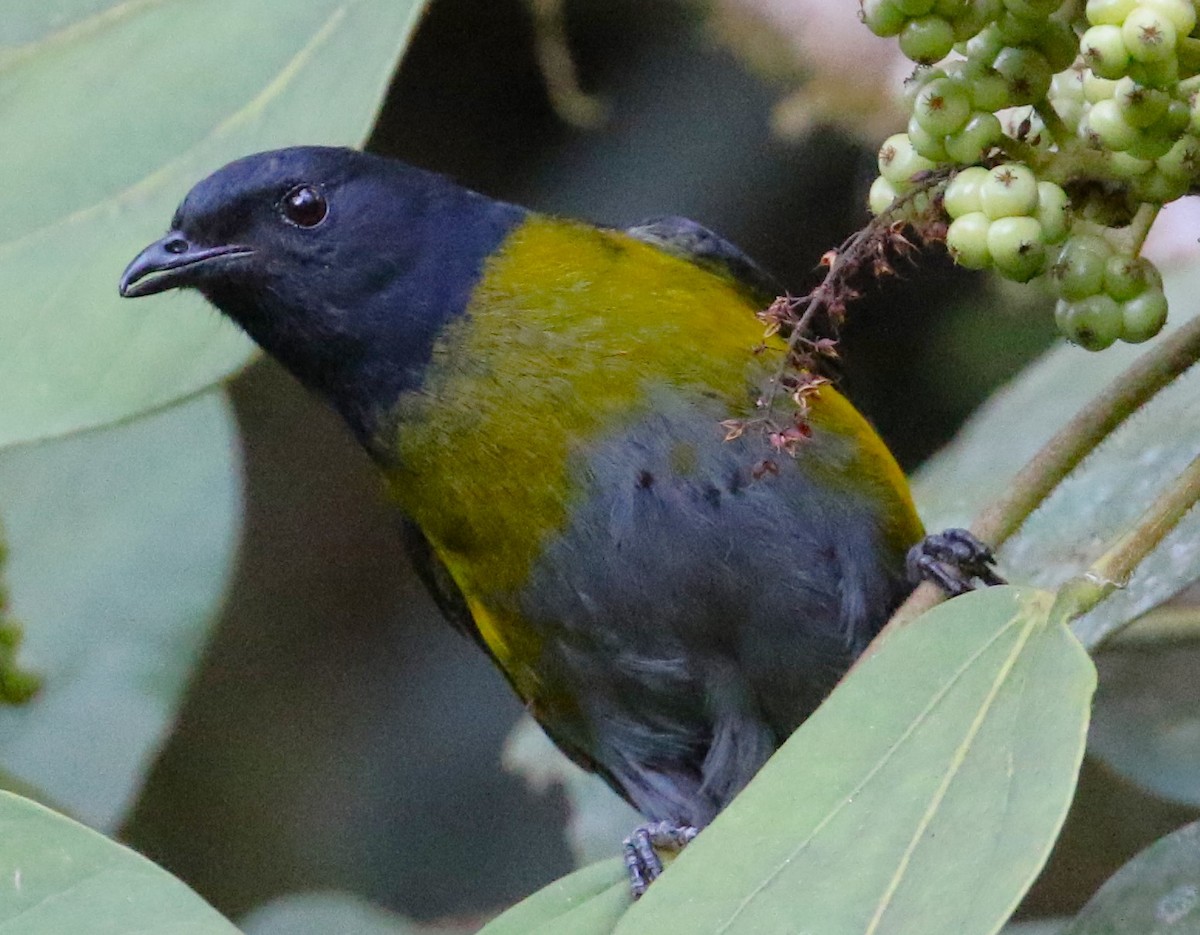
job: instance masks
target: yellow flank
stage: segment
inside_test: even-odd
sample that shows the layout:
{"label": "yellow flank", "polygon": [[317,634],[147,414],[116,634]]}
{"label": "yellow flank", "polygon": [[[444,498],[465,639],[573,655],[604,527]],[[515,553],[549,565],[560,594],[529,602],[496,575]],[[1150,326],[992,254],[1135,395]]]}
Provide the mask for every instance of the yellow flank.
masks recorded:
{"label": "yellow flank", "polygon": [[[577,222],[533,216],[513,232],[487,264],[463,317],[451,324],[438,342],[422,389],[402,397],[396,413],[398,465],[388,472],[392,496],[423,530],[466,597],[484,640],[526,699],[536,694],[536,639],[517,617],[516,599],[545,540],[565,525],[573,495],[586,485],[571,473],[587,469],[571,457],[645,414],[647,390],[657,385],[717,397],[730,415],[751,415],[754,392],[777,356],[755,357],[750,350],[763,339],[755,303],[736,283],[618,232],[601,230]],[[901,499],[896,530],[916,523],[901,471],[862,417],[831,388],[823,388],[814,408],[813,423],[854,439],[852,458]],[[672,459],[682,470],[695,460],[694,453],[680,449]],[[714,441],[723,433],[714,420]]]}

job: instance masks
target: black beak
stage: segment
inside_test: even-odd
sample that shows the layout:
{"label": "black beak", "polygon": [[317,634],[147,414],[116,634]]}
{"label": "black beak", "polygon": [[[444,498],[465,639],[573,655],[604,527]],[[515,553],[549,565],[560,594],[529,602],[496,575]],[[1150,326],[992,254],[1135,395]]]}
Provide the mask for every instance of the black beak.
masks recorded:
{"label": "black beak", "polygon": [[207,272],[213,267],[254,253],[250,247],[235,244],[212,247],[196,247],[180,231],[173,231],[147,247],[127,266],[120,280],[119,290],[122,297],[141,297],[180,287],[196,284],[199,278],[196,274],[202,269]]}

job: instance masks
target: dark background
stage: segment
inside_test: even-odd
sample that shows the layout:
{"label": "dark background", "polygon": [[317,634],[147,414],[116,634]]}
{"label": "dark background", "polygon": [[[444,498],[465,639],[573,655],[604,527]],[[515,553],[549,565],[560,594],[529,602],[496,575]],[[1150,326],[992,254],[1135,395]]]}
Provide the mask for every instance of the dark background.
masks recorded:
{"label": "dark background", "polygon": [[[228,606],[181,718],[125,835],[133,845],[181,876],[226,913],[238,914],[277,893],[312,888],[348,888],[420,919],[492,911],[571,868],[561,833],[566,804],[556,795],[536,796],[498,766],[498,749],[521,708],[479,652],[444,625],[403,561],[394,525],[370,465],[337,420],[271,363],[260,362],[231,387],[246,447],[247,519],[239,571]],[[491,195],[554,212],[621,224],[660,214],[686,214],[726,234],[798,292],[813,284],[818,257],[861,224],[875,156],[832,127],[790,143],[774,138],[768,117],[781,91],[752,74],[710,34],[697,7],[667,0],[569,0],[569,36],[584,87],[608,100],[610,120],[594,132],[571,128],[551,109],[536,61],[529,12],[520,0],[435,0],[394,82],[369,148],[441,171]],[[855,308],[842,339],[846,388],[910,469],[945,441],[975,404],[1051,338],[1049,315],[1021,319],[986,307],[979,281],[953,271],[933,253]]]}

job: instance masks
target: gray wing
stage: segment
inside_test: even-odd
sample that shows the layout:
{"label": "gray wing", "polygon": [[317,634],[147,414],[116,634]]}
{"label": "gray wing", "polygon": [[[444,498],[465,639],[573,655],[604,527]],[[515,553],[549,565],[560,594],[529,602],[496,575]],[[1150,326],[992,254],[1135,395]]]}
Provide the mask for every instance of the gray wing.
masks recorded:
{"label": "gray wing", "polygon": [[670,216],[645,220],[627,228],[625,232],[635,238],[711,271],[727,276],[740,284],[757,300],[765,306],[783,292],[781,284],[738,247],[703,225],[684,217]]}

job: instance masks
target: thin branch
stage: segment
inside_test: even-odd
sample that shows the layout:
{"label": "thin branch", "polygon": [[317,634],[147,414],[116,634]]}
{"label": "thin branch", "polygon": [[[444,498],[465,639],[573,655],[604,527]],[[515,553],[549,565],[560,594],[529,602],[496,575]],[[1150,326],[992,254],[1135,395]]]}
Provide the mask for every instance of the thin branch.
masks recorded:
{"label": "thin branch", "polygon": [[[1111,433],[1151,398],[1200,359],[1200,316],[1197,316],[1138,359],[1045,444],[1012,480],[1006,492],[984,509],[970,526],[973,535],[995,548],[999,548],[1072,470]],[[944,600],[944,593],[933,584],[925,583],[916,589],[894,614],[885,631],[902,625]]]}

